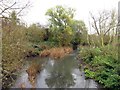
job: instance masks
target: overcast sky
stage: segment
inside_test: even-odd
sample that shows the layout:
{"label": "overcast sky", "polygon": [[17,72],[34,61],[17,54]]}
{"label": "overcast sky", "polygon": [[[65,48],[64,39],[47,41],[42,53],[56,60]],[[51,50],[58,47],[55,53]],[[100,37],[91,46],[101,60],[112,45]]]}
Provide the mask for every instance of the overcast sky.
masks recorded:
{"label": "overcast sky", "polygon": [[69,7],[76,9],[75,19],[79,20],[83,20],[87,25],[88,27],[89,15],[89,11],[93,12],[94,13],[98,12],[99,11],[104,9],[106,10],[110,10],[115,8],[117,11],[118,7],[118,1],[120,1],[120,0],[30,0],[32,4],[32,6],[27,13],[23,18],[24,21],[29,25],[33,23],[39,23],[44,25],[47,24],[47,16],[46,18],[45,13],[47,10],[48,9],[52,7],[55,7],[57,5],[61,5]]}

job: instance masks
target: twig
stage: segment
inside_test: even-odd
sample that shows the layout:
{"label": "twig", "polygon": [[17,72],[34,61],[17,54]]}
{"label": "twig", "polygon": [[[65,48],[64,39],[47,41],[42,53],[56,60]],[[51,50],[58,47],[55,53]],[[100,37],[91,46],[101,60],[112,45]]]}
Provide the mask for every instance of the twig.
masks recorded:
{"label": "twig", "polygon": [[12,5],[6,8],[3,8],[5,9],[1,11],[0,15],[1,15],[7,10],[14,6],[16,3],[15,1]]}

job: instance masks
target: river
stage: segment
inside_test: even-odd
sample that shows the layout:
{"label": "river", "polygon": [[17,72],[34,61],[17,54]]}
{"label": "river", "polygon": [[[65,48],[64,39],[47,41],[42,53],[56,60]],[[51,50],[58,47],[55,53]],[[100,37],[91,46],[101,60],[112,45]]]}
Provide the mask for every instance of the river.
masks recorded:
{"label": "river", "polygon": [[36,63],[40,63],[44,64],[44,67],[41,72],[37,75],[37,79],[36,88],[99,88],[99,86],[95,81],[91,79],[87,79],[87,81],[85,78],[84,71],[82,68],[80,71],[79,66],[79,61],[75,58],[76,54],[74,51],[72,54],[70,54],[59,60],[54,60],[48,57],[46,58],[34,57],[36,58],[28,58],[26,61],[26,65],[21,72],[13,87],[11,88],[19,88],[21,83],[25,83],[25,87],[27,88],[31,88],[32,87],[29,81],[28,80],[28,76],[26,72],[26,70],[30,64],[34,62]]}

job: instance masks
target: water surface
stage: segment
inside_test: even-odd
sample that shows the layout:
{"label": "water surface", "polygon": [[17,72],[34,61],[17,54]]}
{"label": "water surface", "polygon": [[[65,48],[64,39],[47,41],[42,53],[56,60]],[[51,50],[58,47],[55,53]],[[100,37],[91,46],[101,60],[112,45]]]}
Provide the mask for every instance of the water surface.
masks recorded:
{"label": "water surface", "polygon": [[75,57],[76,53],[72,53],[74,54],[70,54],[61,59],[55,60],[52,59],[48,57],[49,58],[42,58],[38,57],[34,58],[30,58],[25,62],[27,63],[23,70],[22,71],[22,72],[18,78],[14,86],[14,87],[19,88],[21,83],[25,83],[26,88],[30,88],[33,86],[31,86],[29,81],[28,80],[28,76],[26,72],[26,70],[32,62],[33,63],[40,63],[44,64],[44,67],[41,72],[37,75],[37,79],[36,88],[98,88],[99,86],[95,81],[91,79],[85,80],[85,77],[84,72],[81,68],[81,72],[78,65],[79,64],[78,59],[77,61]]}

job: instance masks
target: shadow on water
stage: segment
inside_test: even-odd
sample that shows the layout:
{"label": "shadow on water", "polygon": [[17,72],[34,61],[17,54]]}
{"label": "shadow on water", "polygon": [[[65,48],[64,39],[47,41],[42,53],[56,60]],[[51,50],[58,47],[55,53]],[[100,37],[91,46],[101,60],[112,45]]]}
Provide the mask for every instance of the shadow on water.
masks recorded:
{"label": "shadow on water", "polygon": [[44,69],[42,70],[40,74],[37,75],[37,79],[36,88],[98,88],[98,84],[93,80],[92,79],[86,80],[85,79],[84,71],[80,71],[78,67],[78,63],[80,63],[75,58],[76,53],[74,51],[74,53],[67,56],[59,60],[53,60],[50,58],[41,58],[39,57],[30,59],[26,62],[28,63],[23,71],[17,80],[14,87],[19,87],[20,83],[25,83],[26,88],[31,88],[30,82],[28,80],[28,76],[26,72],[25,73],[26,68],[30,65],[29,64],[34,62],[39,63],[44,63],[45,65]]}

